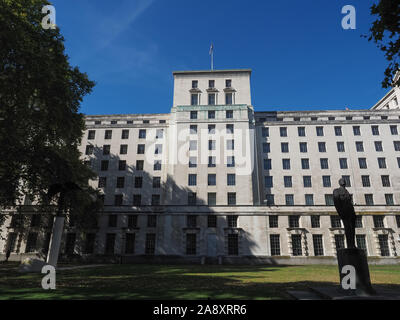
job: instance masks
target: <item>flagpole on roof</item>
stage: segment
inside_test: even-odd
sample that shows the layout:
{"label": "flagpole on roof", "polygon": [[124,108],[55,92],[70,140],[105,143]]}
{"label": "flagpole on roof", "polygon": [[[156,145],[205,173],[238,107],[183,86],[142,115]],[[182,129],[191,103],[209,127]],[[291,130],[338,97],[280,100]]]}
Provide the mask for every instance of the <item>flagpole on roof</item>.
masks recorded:
{"label": "flagpole on roof", "polygon": [[213,53],[214,47],[212,42],[211,44],[209,53],[211,57],[211,70],[215,69],[214,68],[213,61]]}

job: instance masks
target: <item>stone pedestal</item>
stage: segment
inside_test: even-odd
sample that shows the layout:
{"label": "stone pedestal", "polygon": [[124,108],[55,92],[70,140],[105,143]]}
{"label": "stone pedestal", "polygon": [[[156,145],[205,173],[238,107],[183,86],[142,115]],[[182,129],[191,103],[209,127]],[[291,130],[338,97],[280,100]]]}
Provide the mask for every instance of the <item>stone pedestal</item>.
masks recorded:
{"label": "stone pedestal", "polygon": [[356,289],[352,289],[342,290],[350,295],[358,295],[363,296],[368,295],[372,295],[376,294],[375,290],[372,288],[366,254],[363,250],[356,248],[350,248],[346,249],[338,249],[337,254],[338,263],[340,278],[340,286],[341,286],[343,277],[347,275],[342,273],[343,267],[347,265],[353,266],[355,270],[356,282]]}

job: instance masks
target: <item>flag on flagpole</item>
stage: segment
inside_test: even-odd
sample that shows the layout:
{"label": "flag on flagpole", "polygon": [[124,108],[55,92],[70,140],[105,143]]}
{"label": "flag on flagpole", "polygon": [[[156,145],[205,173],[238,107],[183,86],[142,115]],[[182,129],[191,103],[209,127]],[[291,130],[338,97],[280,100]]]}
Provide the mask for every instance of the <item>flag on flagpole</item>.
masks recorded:
{"label": "flag on flagpole", "polygon": [[211,43],[210,50],[209,49],[209,54],[211,57],[211,70],[215,69],[214,68],[213,63],[213,52],[214,48],[213,43]]}
{"label": "flag on flagpole", "polygon": [[214,47],[212,43],[210,47],[209,54],[212,55],[213,53]]}

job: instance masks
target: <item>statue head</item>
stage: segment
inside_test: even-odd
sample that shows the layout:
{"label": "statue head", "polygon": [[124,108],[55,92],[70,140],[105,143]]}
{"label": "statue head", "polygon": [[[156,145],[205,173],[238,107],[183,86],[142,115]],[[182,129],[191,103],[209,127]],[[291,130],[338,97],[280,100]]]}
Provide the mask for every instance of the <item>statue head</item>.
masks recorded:
{"label": "statue head", "polygon": [[342,187],[345,187],[346,186],[346,182],[345,179],[341,178],[339,181],[339,185]]}

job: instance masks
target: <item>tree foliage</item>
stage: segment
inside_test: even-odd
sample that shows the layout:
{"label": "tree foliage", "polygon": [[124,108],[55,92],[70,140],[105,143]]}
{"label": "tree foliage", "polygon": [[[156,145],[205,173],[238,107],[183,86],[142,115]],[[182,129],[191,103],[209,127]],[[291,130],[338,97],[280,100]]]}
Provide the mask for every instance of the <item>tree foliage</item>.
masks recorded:
{"label": "tree foliage", "polygon": [[[378,4],[373,4],[371,8],[371,14],[377,16],[377,20],[374,21],[370,30],[371,33],[368,39],[369,41],[373,40],[377,45],[385,54],[385,56],[389,63],[384,73],[385,77],[382,83],[382,87],[387,88],[394,85],[393,80],[396,74],[399,70],[400,48],[400,1],[396,0],[380,0]],[[400,84],[400,79],[397,79],[397,85]]]}
{"label": "tree foliage", "polygon": [[43,18],[42,7],[50,3],[43,0],[0,0],[0,173],[0,208],[14,205],[21,202],[25,194],[30,194],[41,206],[49,205],[48,192],[52,185],[57,184],[74,183],[80,187],[79,192],[67,192],[62,209],[81,213],[89,208],[98,209],[98,203],[94,201],[97,192],[88,185],[88,180],[94,177],[94,173],[81,161],[78,149],[84,129],[84,115],[78,112],[84,96],[90,93],[94,85],[87,75],[69,64],[69,58],[65,53],[64,40],[59,29],[42,29],[41,22]]}

